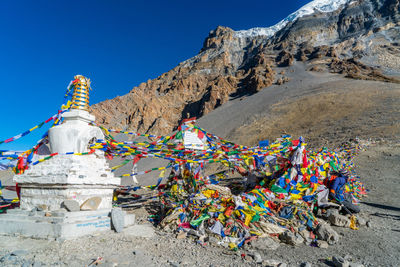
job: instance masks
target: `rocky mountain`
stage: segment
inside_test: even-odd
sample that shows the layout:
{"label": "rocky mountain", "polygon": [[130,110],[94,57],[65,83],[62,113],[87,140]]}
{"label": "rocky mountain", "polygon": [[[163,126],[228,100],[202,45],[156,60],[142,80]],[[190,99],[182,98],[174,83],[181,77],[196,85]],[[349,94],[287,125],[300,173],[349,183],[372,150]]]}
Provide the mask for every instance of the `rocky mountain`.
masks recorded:
{"label": "rocky mountain", "polygon": [[348,78],[399,83],[400,71],[400,0],[314,0],[275,25],[268,28],[258,28],[242,31],[235,31],[227,27],[220,26],[210,32],[198,54],[158,77],[133,88],[128,94],[93,105],[90,110],[96,115],[98,123],[107,127],[136,131],[143,133],[166,134],[175,129],[183,118],[195,116],[200,117],[233,99],[254,94],[274,84],[282,85],[289,80],[288,68],[296,62],[303,62],[308,72],[326,72],[339,73]]}

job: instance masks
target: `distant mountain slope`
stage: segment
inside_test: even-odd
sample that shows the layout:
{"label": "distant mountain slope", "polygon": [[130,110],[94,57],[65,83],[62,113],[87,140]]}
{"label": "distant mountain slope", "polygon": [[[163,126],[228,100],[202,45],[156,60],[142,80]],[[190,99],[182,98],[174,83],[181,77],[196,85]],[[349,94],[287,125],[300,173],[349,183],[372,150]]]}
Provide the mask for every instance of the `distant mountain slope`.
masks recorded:
{"label": "distant mountain slope", "polygon": [[372,0],[356,1],[334,0],[317,0],[312,2],[271,28],[258,28],[236,32],[229,28],[221,26],[211,31],[198,55],[183,62],[173,69],[152,80],[135,87],[126,95],[102,102],[92,106],[92,111],[96,116],[98,123],[108,127],[163,134],[170,132],[177,127],[180,121],[188,116],[200,117],[231,100],[256,93],[274,84],[282,85],[290,79],[286,69],[297,61],[303,62],[308,71],[327,72],[337,73],[353,79],[374,80],[395,83],[399,82],[400,68],[400,9],[399,0]]}

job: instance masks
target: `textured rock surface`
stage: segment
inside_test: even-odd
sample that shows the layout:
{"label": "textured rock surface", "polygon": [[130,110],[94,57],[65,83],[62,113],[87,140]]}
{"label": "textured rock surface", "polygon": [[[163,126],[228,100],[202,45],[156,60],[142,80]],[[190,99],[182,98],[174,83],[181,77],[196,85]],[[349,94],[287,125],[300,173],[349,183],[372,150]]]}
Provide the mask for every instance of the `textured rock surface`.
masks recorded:
{"label": "textured rock surface", "polygon": [[316,231],[317,236],[322,240],[326,241],[330,244],[333,244],[338,242],[339,241],[339,237],[338,233],[334,230],[333,231],[332,227],[325,223],[320,223],[317,228]]}

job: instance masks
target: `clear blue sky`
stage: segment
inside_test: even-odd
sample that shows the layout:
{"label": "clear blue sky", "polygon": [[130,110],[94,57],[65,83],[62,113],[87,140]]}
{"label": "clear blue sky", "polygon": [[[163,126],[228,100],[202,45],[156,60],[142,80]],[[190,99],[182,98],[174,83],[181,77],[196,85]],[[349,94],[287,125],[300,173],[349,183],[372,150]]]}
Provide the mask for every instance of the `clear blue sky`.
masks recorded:
{"label": "clear blue sky", "polygon": [[[140,83],[156,77],[174,67],[180,62],[197,54],[210,30],[214,29],[219,25],[227,26],[237,30],[273,25],[308,2],[303,0],[259,1],[165,1],[121,1],[117,0],[67,1],[40,0],[28,1],[2,0],[0,4],[0,32],[1,36],[0,49],[1,110],[0,121],[0,141],[27,130],[54,114],[58,109],[62,102],[66,87],[75,74],[82,74],[92,79],[91,104],[125,94]],[[15,142],[0,145],[0,149],[12,149],[16,150],[29,149],[44,132],[45,128]]]}

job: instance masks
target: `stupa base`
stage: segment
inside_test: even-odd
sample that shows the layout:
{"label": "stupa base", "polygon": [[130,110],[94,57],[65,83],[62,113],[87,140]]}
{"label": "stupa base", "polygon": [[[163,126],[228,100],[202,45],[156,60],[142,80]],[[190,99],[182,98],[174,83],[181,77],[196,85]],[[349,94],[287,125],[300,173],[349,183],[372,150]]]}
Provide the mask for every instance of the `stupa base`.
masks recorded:
{"label": "stupa base", "polygon": [[30,211],[18,209],[7,210],[7,214],[2,214],[0,217],[0,234],[14,234],[26,237],[45,239],[73,239],[81,236],[88,235],[101,231],[106,231],[111,230],[110,210],[82,211],[73,212],[61,211],[46,212],[44,211]]}

